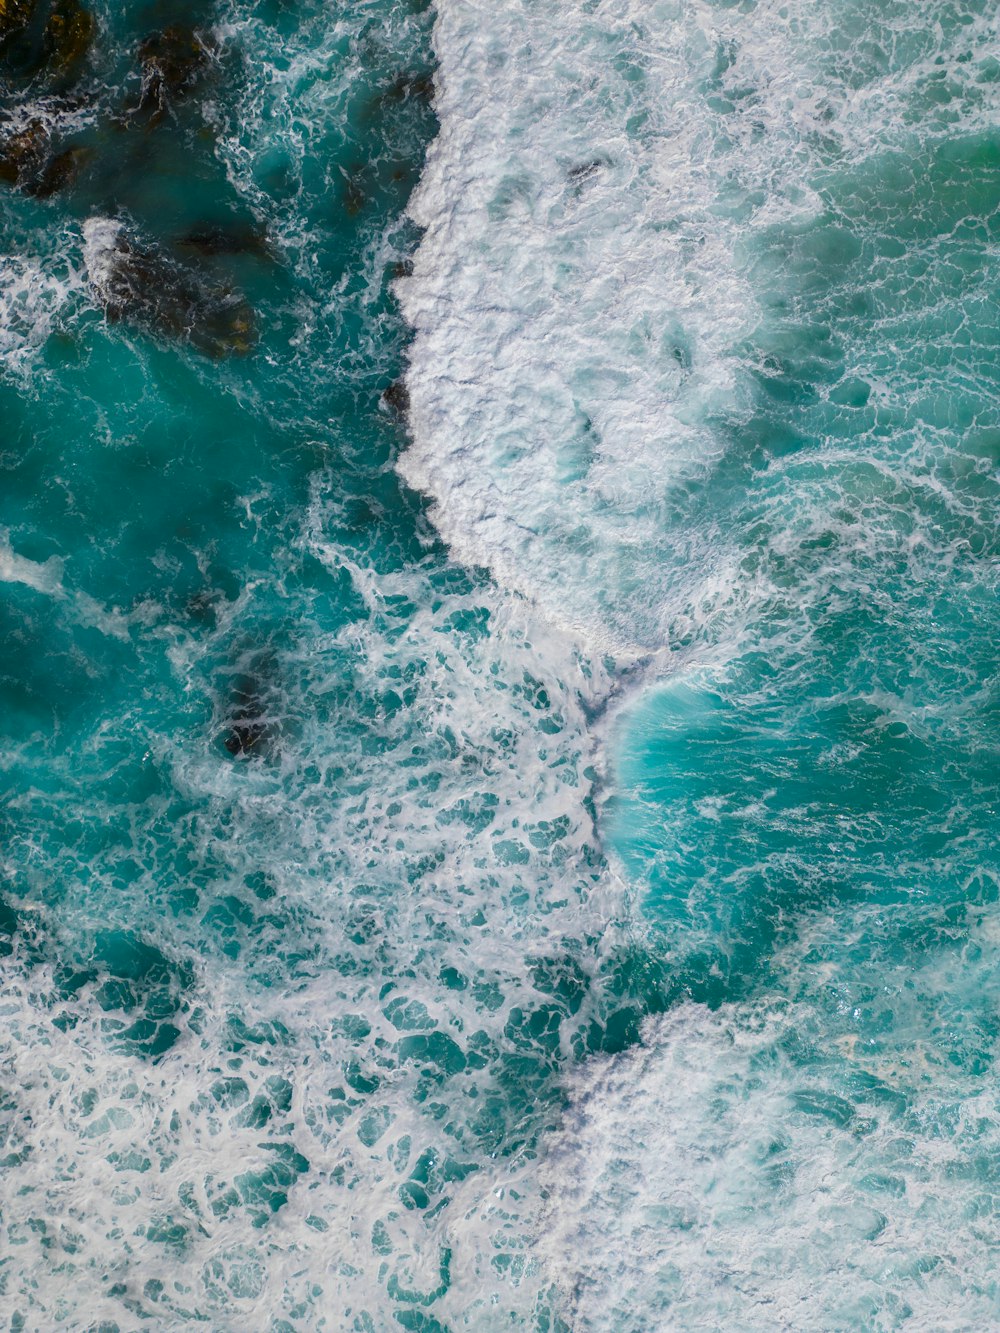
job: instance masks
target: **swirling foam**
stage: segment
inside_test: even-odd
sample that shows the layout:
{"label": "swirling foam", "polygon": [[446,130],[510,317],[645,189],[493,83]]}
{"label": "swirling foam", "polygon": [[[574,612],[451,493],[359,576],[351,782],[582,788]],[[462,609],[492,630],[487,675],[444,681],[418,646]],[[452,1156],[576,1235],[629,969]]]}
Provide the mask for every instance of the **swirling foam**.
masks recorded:
{"label": "swirling foam", "polygon": [[[986,52],[996,23],[969,5],[969,23],[935,27],[900,6],[786,4],[640,3],[622,0],[576,9],[524,1],[501,8],[477,3],[442,4],[435,32],[440,132],[410,211],[425,231],[412,277],[398,284],[404,310],[415,331],[408,378],[413,441],[399,464],[406,480],[433,499],[433,519],[458,556],[540,602],[550,617],[579,628],[592,643],[634,651],[681,640],[735,576],[736,557],[723,534],[685,524],[683,493],[720,465],[757,398],[753,380],[764,354],[750,346],[752,335],[780,317],[783,273],[753,265],[755,239],[771,227],[816,217],[824,206],[809,177],[821,165],[855,163],[924,132],[918,107],[945,59],[950,71],[966,48]],[[949,128],[988,126],[997,92],[987,70],[969,65],[949,107]]]}

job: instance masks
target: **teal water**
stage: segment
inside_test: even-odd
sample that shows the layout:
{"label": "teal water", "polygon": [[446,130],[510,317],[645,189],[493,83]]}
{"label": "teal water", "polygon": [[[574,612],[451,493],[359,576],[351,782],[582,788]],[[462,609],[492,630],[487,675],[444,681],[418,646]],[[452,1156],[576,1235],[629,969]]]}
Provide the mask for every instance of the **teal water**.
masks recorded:
{"label": "teal water", "polygon": [[804,4],[414,4],[96,5],[86,52],[60,62],[50,12],[89,36],[77,9],[38,4],[27,26],[3,38],[0,170],[0,696],[2,707],[0,1291],[11,1329],[982,1328],[995,1324],[999,878],[992,838],[998,788],[996,639],[1000,161],[996,19],[988,5]]}
{"label": "teal water", "polygon": [[[418,236],[402,214],[433,131],[429,13],[420,5],[372,3],[338,15],[325,6],[95,8],[98,34],[63,106],[40,74],[5,88],[9,114],[28,104],[52,119],[55,141],[88,151],[75,180],[50,198],[3,190],[5,369],[2,385],[3,909],[5,1023],[3,1303],[15,1328],[94,1327],[439,1327],[427,1310],[453,1288],[449,1206],[467,1177],[518,1151],[554,1113],[559,1022],[582,1006],[588,978],[554,923],[597,872],[589,819],[565,795],[581,783],[563,714],[580,708],[482,576],[450,563],[416,499],[392,470],[404,433],[386,389],[400,374],[406,334],[390,289]],[[163,112],[140,87],[142,45],[176,24],[211,50]],[[199,336],[198,292],[238,291],[253,310],[254,344],[247,352]],[[118,223],[147,264],[108,320],[98,290]],[[498,789],[530,748],[532,801],[498,814]],[[523,1262],[516,1233],[461,1301],[472,1303]],[[571,889],[550,889],[554,865],[571,867]],[[510,626],[502,652],[488,641],[494,619]]]}

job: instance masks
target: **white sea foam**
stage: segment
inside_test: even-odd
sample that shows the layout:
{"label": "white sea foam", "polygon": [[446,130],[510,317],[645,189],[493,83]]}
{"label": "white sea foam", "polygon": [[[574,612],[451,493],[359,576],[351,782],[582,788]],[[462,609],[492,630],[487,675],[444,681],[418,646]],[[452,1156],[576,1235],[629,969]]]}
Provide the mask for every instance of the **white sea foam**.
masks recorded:
{"label": "white sea foam", "polygon": [[49,597],[62,606],[77,623],[98,629],[104,635],[126,641],[129,634],[128,618],[115,608],[108,608],[82,590],[65,587],[64,581],[65,560],[55,555],[43,561],[34,561],[17,553],[9,543],[8,535],[0,529],[0,583],[15,583],[23,585]]}
{"label": "white sea foam", "polygon": [[[588,645],[640,651],[676,643],[738,604],[758,652],[773,662],[792,659],[836,617],[829,604],[855,595],[897,632],[909,665],[908,605],[882,573],[905,567],[908,587],[947,596],[966,534],[938,517],[992,504],[937,469],[958,441],[947,375],[920,353],[930,310],[950,329],[966,323],[969,286],[950,286],[948,182],[922,198],[922,174],[937,141],[988,129],[997,114],[995,11],[940,25],[912,4],[598,2],[587,6],[442,0],[435,35],[440,133],[410,211],[425,231],[412,276],[397,285],[414,336],[409,373],[411,443],[398,464],[404,478],[432,499],[432,518],[456,555],[536,602],[543,617],[581,632]],[[810,975],[795,1003],[762,997],[714,1014],[690,1005],[647,1025],[644,1049],[587,1065],[570,1075],[571,1107],[540,1172],[549,1203],[536,1243],[565,1295],[573,1329],[876,1327],[983,1327],[995,1321],[995,1294],[987,1257],[995,1228],[975,1168],[981,1134],[995,1151],[996,1098],[950,1061],[942,1012],[963,987],[929,963],[895,1048],[873,1050],[828,1019],[823,968],[786,957],[766,960],[778,976]],[[903,256],[873,303],[873,336],[846,350],[871,393],[874,422],[838,435],[818,413],[814,454],[778,461],[733,528],[705,505],[693,527],[682,496],[713,479],[761,398],[757,377],[779,373],[761,349],[780,344],[812,274],[787,247],[760,244],[777,227],[793,239],[837,206],[834,178],[878,204],[885,187],[873,165],[899,151],[913,213],[944,218],[927,247],[917,287]],[[745,611],[782,608],[766,626]],[[888,711],[908,708],[907,684]],[[907,211],[895,197],[887,227]],[[979,295],[991,305],[992,267]]]}
{"label": "white sea foam", "polygon": [[[176,1044],[154,1064],[121,1050],[134,1010],[101,1009],[99,977],[68,996],[26,947],[5,968],[10,1099],[0,1110],[21,1191],[1,1222],[17,1256],[5,1275],[11,1308],[56,1327],[146,1317],[169,1329],[201,1318],[215,1327],[385,1328],[428,1305],[446,1326],[492,1328],[497,1317],[525,1323],[543,1293],[524,1218],[536,1202],[521,1157],[504,1153],[554,1117],[555,1068],[594,1006],[595,940],[612,937],[618,891],[601,858],[590,802],[600,764],[585,721],[610,691],[608,673],[527,606],[495,587],[475,588],[439,557],[386,572],[328,536],[339,519],[337,476],[318,481],[303,535],[304,558],[347,577],[366,614],[325,637],[312,628],[306,598],[281,603],[299,639],[280,659],[271,695],[283,738],[271,763],[227,765],[202,715],[192,736],[150,726],[144,714],[106,721],[80,741],[80,764],[67,774],[67,819],[94,818],[92,771],[106,776],[120,762],[121,726],[156,792],[135,822],[142,860],[133,890],[159,918],[155,940],[166,956],[198,960],[170,1019],[181,1031]],[[255,68],[234,134],[220,149],[241,191],[254,200],[253,174],[279,147],[291,170],[307,168],[320,130],[339,119],[371,52],[348,41],[360,24],[320,10],[296,38],[253,24]],[[93,902],[105,902],[100,925],[116,928],[136,919],[116,888],[116,859],[95,848],[59,873],[67,895],[55,915],[45,911],[48,850],[38,849],[37,902],[24,927],[69,940],[93,935]],[[178,696],[213,697],[219,659],[229,651],[257,591],[249,578],[240,597],[220,611],[218,633],[191,638],[146,604],[132,614],[161,633]],[[328,324],[359,319],[340,290],[325,294],[324,320],[304,296],[290,374],[325,378],[342,371],[315,349]],[[291,1149],[307,1162],[264,1227],[247,1200],[249,1175],[267,1173]],[[118,220],[94,216],[84,226],[86,274],[99,291],[122,234]],[[324,276],[315,238],[297,210],[279,241],[306,287]],[[177,920],[163,903],[178,846],[191,853],[199,920]],[[464,1064],[438,1085],[427,1062],[400,1054],[401,1042],[438,1035]],[[563,1010],[552,1050],[521,1026],[548,1003]],[[252,926],[234,921],[223,952],[212,921],[235,898],[248,899]],[[557,1003],[537,978],[539,965],[564,970],[577,991]],[[380,300],[386,247],[374,237],[363,283]],[[271,1086],[287,1083],[290,1104],[281,1110]],[[234,1022],[269,1036],[234,1039]],[[247,524],[258,523],[256,500],[246,499]],[[260,901],[246,887],[266,879]],[[314,427],[325,442],[336,422]]]}
{"label": "white sea foam", "polygon": [[[794,1077],[772,1039],[807,1024],[810,1005],[714,1015],[691,1007],[647,1027],[647,1047],[570,1075],[571,1109],[540,1179],[534,1147],[511,1160],[495,1153],[539,1125],[534,1084],[571,1059],[623,904],[590,816],[602,768],[591,720],[613,690],[606,671],[554,625],[624,648],[655,646],[726,598],[735,560],[714,532],[671,531],[670,492],[720,459],[714,417],[748,409],[739,343],[760,319],[759,292],[740,265],[740,201],[761,180],[760,223],[816,207],[795,169],[805,136],[837,132],[843,152],[865,152],[865,119],[897,106],[900,79],[849,87],[803,84],[792,57],[813,6],[762,4],[750,15],[704,5],[490,6],[441,2],[437,39],[442,135],[414,209],[428,229],[413,280],[400,285],[417,333],[411,377],[414,439],[404,474],[434,497],[440,528],[462,555],[541,603],[540,611],[495,587],[453,591],[432,558],[388,573],[331,539],[339,502],[318,483],[304,540],[310,559],[345,574],[367,614],[326,638],[309,626],[308,596],[282,608],[302,614],[275,691],[286,738],[273,763],[226,767],[208,742],[201,713],[192,732],[121,719],[144,774],[165,776],[127,812],[143,864],[128,871],[129,891],[158,912],[164,953],[203,952],[174,1021],[177,1045],[154,1064],[115,1046],[134,1013],[100,1010],[95,980],[68,995],[28,951],[5,964],[6,1302],[51,1327],[122,1323],[124,1309],[159,1326],[387,1328],[426,1309],[449,1328],[527,1327],[551,1277],[562,1286],[577,1328],[654,1327],[665,1304],[682,1325],[798,1326],[800,1312],[835,1310],[830,1266],[819,1273],[802,1239],[815,1195],[829,1189],[833,1207],[811,1234],[820,1247],[841,1227],[868,1290],[878,1258],[868,1237],[887,1205],[857,1203],[856,1149],[882,1169],[891,1145],[832,1136],[807,1105],[775,1176],[764,1129],[784,1122]],[[329,119],[345,115],[347,18],[304,28],[283,59],[255,61],[245,143],[224,144],[227,163],[245,194],[279,142],[294,168],[307,161],[313,135]],[[69,939],[91,928],[95,900],[114,926],[121,895],[115,837],[59,873],[69,886],[57,920],[24,908],[28,927]],[[240,625],[241,600],[223,614],[216,642],[198,647],[177,626],[162,630],[178,697],[210,697],[211,674]],[[549,1065],[518,1023],[552,994],[539,988],[538,959],[581,974],[581,1009],[562,1021]],[[123,767],[119,721],[87,738],[65,776],[67,828],[94,821],[92,774]],[[408,1036],[441,1033],[475,1058],[438,1086],[397,1053]],[[244,1197],[280,1151],[292,1149],[310,1163],[259,1227]],[[918,1316],[934,1320],[955,1293],[954,1264],[913,1284]],[[191,875],[200,916],[189,923],[164,906],[165,885]],[[118,224],[93,218],[86,233],[89,266],[99,276]],[[309,228],[298,217],[282,242],[306,276],[317,263]],[[323,321],[307,309],[292,373],[330,375],[306,344]],[[768,1244],[753,1229],[785,1162],[800,1174],[774,1206]],[[970,1234],[943,1185],[933,1189],[937,1234]],[[699,78],[717,77],[721,97],[748,88],[735,113],[707,110]],[[46,845],[31,850],[39,905],[45,900]],[[971,1290],[960,1312],[981,1327],[985,1298]],[[704,1203],[714,1153],[724,1207]],[[217,925],[237,898],[253,927]],[[431,1174],[433,1208],[406,1193]],[[857,544],[877,542],[859,519],[845,525]],[[551,1213],[539,1220],[540,1187],[550,1190]]]}
{"label": "white sea foam", "polygon": [[[70,227],[54,228],[46,234],[36,228],[28,235],[18,236],[19,225],[11,218],[6,229],[9,252],[0,254],[0,365],[24,382],[38,369],[39,355],[52,334],[70,322],[87,284],[79,262],[79,235]],[[68,107],[56,99],[40,99],[9,108],[5,128],[7,133],[17,133],[38,124],[54,136],[80,131],[93,122],[93,112],[85,107]]]}
{"label": "white sea foam", "polygon": [[0,582],[21,583],[37,591],[49,594],[61,592],[62,576],[62,561],[54,557],[42,562],[33,561],[16,553],[9,544],[6,534],[0,532]]}
{"label": "white sea foam", "polygon": [[84,285],[79,273],[61,257],[35,258],[23,255],[1,255],[0,260],[0,361],[7,370],[22,377],[30,372],[47,340],[73,305]]}
{"label": "white sea foam", "polygon": [[[593,644],[645,649],[679,637],[703,596],[702,580],[728,581],[733,565],[716,533],[685,531],[672,497],[720,461],[731,435],[752,404],[747,340],[779,304],[783,273],[747,263],[755,231],[815,214],[822,206],[809,171],[905,143],[918,119],[907,107],[950,39],[985,52],[996,21],[978,19],[956,40],[897,5],[885,13],[774,0],[747,8],[685,0],[656,3],[610,0],[580,9],[523,0],[503,7],[456,0],[441,4],[435,34],[440,132],[410,211],[425,231],[412,277],[398,284],[404,311],[415,330],[409,376],[412,440],[399,465],[406,480],[432,498],[435,523],[461,560],[490,568],[503,583],[539,600],[548,615],[581,629]],[[997,94],[986,75],[955,94],[955,113],[969,128],[987,123]],[[898,51],[892,74],[885,71],[886,49]]]}
{"label": "white sea foam", "polygon": [[[115,1049],[131,1016],[95,1003],[96,982],[60,999],[51,973],[24,957],[8,961],[2,998],[11,1035],[3,1123],[17,1185],[2,1222],[17,1259],[8,1269],[8,1300],[50,1324],[120,1319],[125,1299],[169,1327],[183,1327],[192,1311],[219,1327],[261,1326],[283,1317],[316,1329],[358,1311],[378,1329],[426,1301],[446,1326],[490,1328],[497,1312],[526,1322],[548,1281],[526,1246],[538,1198],[529,1162],[495,1155],[496,1144],[531,1132],[540,1114],[520,1080],[552,1077],[540,1050],[518,1035],[519,1018],[552,1000],[533,970],[544,960],[580,979],[579,1014],[564,1016],[557,1047],[565,1059],[571,1033],[586,1022],[596,959],[579,945],[583,935],[612,937],[619,897],[602,864],[586,799],[595,782],[584,716],[607,691],[607,680],[529,610],[496,589],[441,594],[420,569],[377,575],[325,537],[336,498],[317,488],[308,540],[314,557],[349,574],[369,613],[333,639],[308,638],[286,663],[287,737],[280,761],[258,770],[221,765],[209,746],[178,746],[176,735],[143,732],[144,764],[170,774],[168,791],[198,813],[177,827],[177,837],[216,868],[200,911],[214,912],[251,877],[266,874],[282,925],[256,933],[239,930],[240,965],[214,947],[207,923],[204,956],[175,1022],[182,1036],[156,1064]],[[59,909],[59,931],[79,930],[95,890],[107,895],[106,926],[115,927],[114,863],[96,855]],[[283,1185],[288,1200],[262,1229],[245,1199],[252,1173],[265,1174],[294,1151],[309,1168]],[[422,1061],[400,1056],[400,1042],[438,1033],[465,1064],[440,1085],[427,1083]],[[171,655],[179,688],[197,688],[204,654],[177,638]],[[138,892],[155,904],[169,866],[153,847]],[[164,916],[157,939],[167,956],[191,956],[183,928]],[[114,760],[116,740],[102,728],[85,747],[100,770]],[[81,774],[66,817],[83,816],[93,791]],[[288,1111],[251,1115],[254,1105],[273,1103],[275,1082],[288,1087]],[[233,1022],[275,1035],[234,1043]],[[57,928],[40,903],[27,929]],[[407,1202],[423,1181],[437,1209]],[[145,824],[165,816],[154,799],[142,814]]]}
{"label": "white sea foam", "polygon": [[85,220],[82,228],[84,241],[84,259],[91,282],[100,289],[107,280],[111,261],[118,248],[125,229],[120,219],[97,215]]}
{"label": "white sea foam", "polygon": [[[715,1012],[690,1004],[645,1024],[643,1046],[619,1056],[595,1060],[570,1077],[570,1104],[541,1171],[549,1199],[539,1237],[546,1264],[566,1294],[572,1327],[582,1330],[713,1327],[731,1328],[986,1327],[995,1323],[995,1284],[989,1253],[996,1224],[981,1172],[998,1145],[998,1104],[989,1078],[961,1072],[953,1059],[954,1019],[991,981],[989,965],[973,978],[960,952],[930,958],[924,967],[869,968],[875,991],[894,1012],[896,1037],[882,1041],[850,1033],[858,979],[848,982],[834,964],[818,973],[808,959],[810,946],[835,924],[814,921],[782,963],[811,980],[813,995],[793,1003],[773,997]],[[994,936],[997,912],[990,908],[972,935],[977,942]],[[878,927],[862,914],[857,934]]]}

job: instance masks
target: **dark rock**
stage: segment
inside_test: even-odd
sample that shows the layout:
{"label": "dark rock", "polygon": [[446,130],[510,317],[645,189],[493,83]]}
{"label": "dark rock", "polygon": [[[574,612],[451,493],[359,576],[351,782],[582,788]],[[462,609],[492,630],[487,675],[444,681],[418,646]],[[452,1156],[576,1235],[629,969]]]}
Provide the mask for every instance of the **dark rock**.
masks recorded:
{"label": "dark rock", "polygon": [[364,181],[366,174],[365,167],[355,164],[350,173],[344,172],[341,190],[341,202],[345,212],[351,217],[356,217],[361,213],[368,201],[368,196]]}
{"label": "dark rock", "polygon": [[210,625],[217,623],[218,614],[217,603],[218,597],[212,590],[202,589],[188,598],[185,607],[186,612],[194,621]]}
{"label": "dark rock", "polygon": [[0,896],[0,958],[9,956],[13,951],[14,947],[12,940],[19,929],[20,924],[17,911]]}
{"label": "dark rock", "polygon": [[206,281],[201,275],[171,259],[154,246],[145,246],[132,239],[122,223],[107,219],[92,219],[85,227],[91,284],[110,322],[126,321],[189,343],[212,357],[250,352],[255,339],[253,312],[246,300],[232,289]]}
{"label": "dark rock", "polygon": [[264,259],[274,259],[274,253],[265,231],[251,224],[238,224],[215,224],[195,229],[184,236],[179,243],[182,248],[209,257],[240,255],[245,254]]}
{"label": "dark rock", "polygon": [[147,120],[150,127],[156,124],[181,101],[199,86],[211,65],[212,51],[205,38],[192,28],[171,26],[142,42],[138,53],[142,79],[140,98],[134,114]]}
{"label": "dark rock", "polygon": [[47,69],[52,75],[64,79],[76,74],[88,55],[96,30],[96,25],[93,15],[76,0],[57,0],[45,27],[44,44]]}
{"label": "dark rock", "polygon": [[0,180],[10,185],[23,189],[36,179],[44,168],[48,155],[50,136],[41,120],[33,119],[22,129],[6,136],[0,143]]}
{"label": "dark rock", "polygon": [[226,748],[234,757],[247,758],[253,754],[262,752],[258,747],[266,735],[266,727],[262,724],[246,721],[236,720],[224,742]]}
{"label": "dark rock", "polygon": [[79,73],[89,53],[97,26],[93,16],[79,0],[46,0],[44,7],[35,0],[0,0],[0,52],[5,80],[35,90],[41,85],[49,93],[64,93]]}
{"label": "dark rock", "polygon": [[0,0],[0,42],[10,36],[23,30],[31,19],[34,8],[34,0]]}
{"label": "dark rock", "polygon": [[410,100],[417,100],[428,104],[432,103],[435,95],[435,87],[433,77],[429,74],[420,74],[406,73],[400,75],[385,93],[382,100],[386,102],[404,102]]}
{"label": "dark rock", "polygon": [[91,153],[89,149],[77,146],[68,148],[50,158],[41,171],[34,179],[23,187],[27,193],[37,198],[49,198],[72,184],[77,177],[82,166],[89,160]]}
{"label": "dark rock", "polygon": [[408,257],[395,262],[392,267],[392,277],[395,279],[407,278],[413,275],[414,269],[414,263],[412,258]]}
{"label": "dark rock", "polygon": [[265,754],[271,730],[267,718],[261,682],[254,676],[244,675],[237,678],[232,695],[233,709],[230,720],[228,733],[223,742],[229,753],[238,758],[247,758]]}
{"label": "dark rock", "polygon": [[409,411],[410,405],[410,397],[408,389],[403,379],[399,378],[389,385],[382,394],[382,403],[399,418],[405,419]]}
{"label": "dark rock", "polygon": [[574,185],[580,185],[595,176],[599,170],[608,164],[604,159],[596,158],[589,161],[572,166],[567,171],[568,178]]}
{"label": "dark rock", "polygon": [[23,129],[10,134],[0,141],[0,180],[35,197],[48,198],[71,183],[88,154],[82,147],[72,147],[53,155],[51,151],[51,135],[40,119],[33,119]]}
{"label": "dark rock", "polygon": [[373,526],[383,520],[385,516],[385,510],[374,497],[354,496],[345,500],[343,507],[343,522],[350,531],[362,531]]}

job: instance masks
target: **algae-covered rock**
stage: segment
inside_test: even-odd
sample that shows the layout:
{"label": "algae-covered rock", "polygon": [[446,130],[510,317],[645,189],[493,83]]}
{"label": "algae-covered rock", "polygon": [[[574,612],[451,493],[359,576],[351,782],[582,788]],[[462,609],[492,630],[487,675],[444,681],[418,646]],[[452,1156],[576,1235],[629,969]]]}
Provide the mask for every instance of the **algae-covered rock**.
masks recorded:
{"label": "algae-covered rock", "polygon": [[404,380],[400,378],[391,383],[383,392],[381,401],[398,420],[406,420],[410,407],[410,394]]}
{"label": "algae-covered rock", "polygon": [[47,199],[67,188],[75,181],[81,169],[91,156],[91,150],[80,146],[72,146],[55,154],[48,159],[36,177],[23,187],[27,193],[37,198]]}
{"label": "algae-covered rock", "polygon": [[97,28],[93,14],[78,0],[48,0],[43,4],[36,0],[0,0],[0,53],[4,83],[47,92],[64,92],[77,78],[90,52]]}
{"label": "algae-covered rock", "polygon": [[33,118],[22,129],[10,132],[0,139],[0,181],[38,198],[48,198],[70,185],[90,153],[81,146],[71,146],[53,154],[50,132],[41,120]]}
{"label": "algae-covered rock", "polygon": [[9,133],[0,140],[0,181],[23,189],[42,172],[48,154],[50,135],[40,119],[32,119],[23,128]]}
{"label": "algae-covered rock", "polygon": [[94,218],[85,223],[85,256],[91,285],[109,320],[128,322],[158,334],[187,341],[206,354],[216,357],[249,352],[255,340],[254,318],[250,306],[239,293],[204,278],[200,273],[166,256],[158,247],[143,244],[131,236],[124,223],[117,219]]}
{"label": "algae-covered rock", "polygon": [[34,7],[34,0],[0,0],[0,41],[9,36],[23,29],[28,23],[32,15]]}
{"label": "algae-covered rock", "polygon": [[52,75],[63,78],[76,74],[89,52],[97,29],[93,15],[77,0],[56,0],[46,25],[44,35],[44,46],[47,68]]}
{"label": "algae-covered rock", "polygon": [[211,65],[212,51],[207,39],[195,29],[175,25],[151,36],[140,46],[138,55],[142,78],[140,98],[134,114],[151,126],[156,124],[181,101],[198,87]]}

